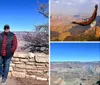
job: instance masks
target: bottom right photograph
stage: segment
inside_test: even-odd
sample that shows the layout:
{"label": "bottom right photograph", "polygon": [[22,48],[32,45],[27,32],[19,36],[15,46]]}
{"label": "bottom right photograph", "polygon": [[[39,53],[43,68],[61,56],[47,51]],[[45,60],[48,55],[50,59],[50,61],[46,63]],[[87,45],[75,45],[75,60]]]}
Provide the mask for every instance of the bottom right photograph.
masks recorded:
{"label": "bottom right photograph", "polygon": [[69,42],[67,43],[51,43],[50,46],[50,59],[51,57],[50,61],[51,65],[50,63],[50,85],[100,85],[100,43],[98,42],[88,42],[90,43],[79,42],[81,43],[77,42],[73,43]]}

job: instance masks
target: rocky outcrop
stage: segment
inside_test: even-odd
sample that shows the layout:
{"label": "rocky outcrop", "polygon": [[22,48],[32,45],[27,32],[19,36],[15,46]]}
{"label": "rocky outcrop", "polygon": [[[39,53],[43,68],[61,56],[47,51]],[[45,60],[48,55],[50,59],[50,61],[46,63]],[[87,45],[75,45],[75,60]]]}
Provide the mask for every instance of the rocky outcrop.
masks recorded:
{"label": "rocky outcrop", "polygon": [[16,52],[13,57],[10,65],[10,70],[9,75],[10,77],[14,77],[29,78],[35,78],[33,79],[48,81],[48,77],[49,73],[48,74],[49,64],[49,56],[43,53],[24,53]]}
{"label": "rocky outcrop", "polygon": [[97,27],[96,32],[96,37],[100,37],[100,27]]}
{"label": "rocky outcrop", "polygon": [[50,80],[52,85],[95,85],[99,85],[99,82],[96,84],[97,81],[100,80],[100,62],[98,61],[94,62],[51,62],[50,67],[51,65],[51,70],[50,74],[51,72],[50,76],[51,76]]}

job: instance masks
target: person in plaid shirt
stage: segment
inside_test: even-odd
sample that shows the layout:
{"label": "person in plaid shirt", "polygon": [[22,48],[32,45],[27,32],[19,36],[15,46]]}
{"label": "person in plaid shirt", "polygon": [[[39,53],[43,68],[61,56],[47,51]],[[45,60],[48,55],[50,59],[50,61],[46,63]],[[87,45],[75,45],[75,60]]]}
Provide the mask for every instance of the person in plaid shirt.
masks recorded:
{"label": "person in plaid shirt", "polygon": [[10,26],[9,25],[5,25],[4,28],[4,32],[0,33],[0,80],[2,84],[3,85],[6,83],[7,78],[9,70],[10,64],[11,59],[17,47],[17,39],[15,34],[11,32],[10,31]]}

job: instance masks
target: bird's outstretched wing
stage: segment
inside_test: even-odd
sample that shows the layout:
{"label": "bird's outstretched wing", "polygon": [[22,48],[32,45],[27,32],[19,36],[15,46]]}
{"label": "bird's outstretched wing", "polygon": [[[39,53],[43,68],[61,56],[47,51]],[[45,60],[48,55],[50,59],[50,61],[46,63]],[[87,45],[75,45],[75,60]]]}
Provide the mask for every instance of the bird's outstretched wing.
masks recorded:
{"label": "bird's outstretched wing", "polygon": [[81,22],[74,21],[71,23],[76,24],[83,26],[86,26],[91,24],[95,19],[97,15],[98,5],[96,3],[95,8],[91,17],[86,21],[81,21],[83,22],[79,21]]}

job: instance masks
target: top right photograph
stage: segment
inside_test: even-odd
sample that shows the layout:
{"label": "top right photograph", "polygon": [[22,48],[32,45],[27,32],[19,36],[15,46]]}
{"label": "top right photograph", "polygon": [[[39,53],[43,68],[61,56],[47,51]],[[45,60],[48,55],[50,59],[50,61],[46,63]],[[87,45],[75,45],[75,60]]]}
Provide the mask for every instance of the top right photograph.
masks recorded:
{"label": "top right photograph", "polygon": [[50,37],[51,41],[100,41],[100,0],[51,0],[50,3]]}

